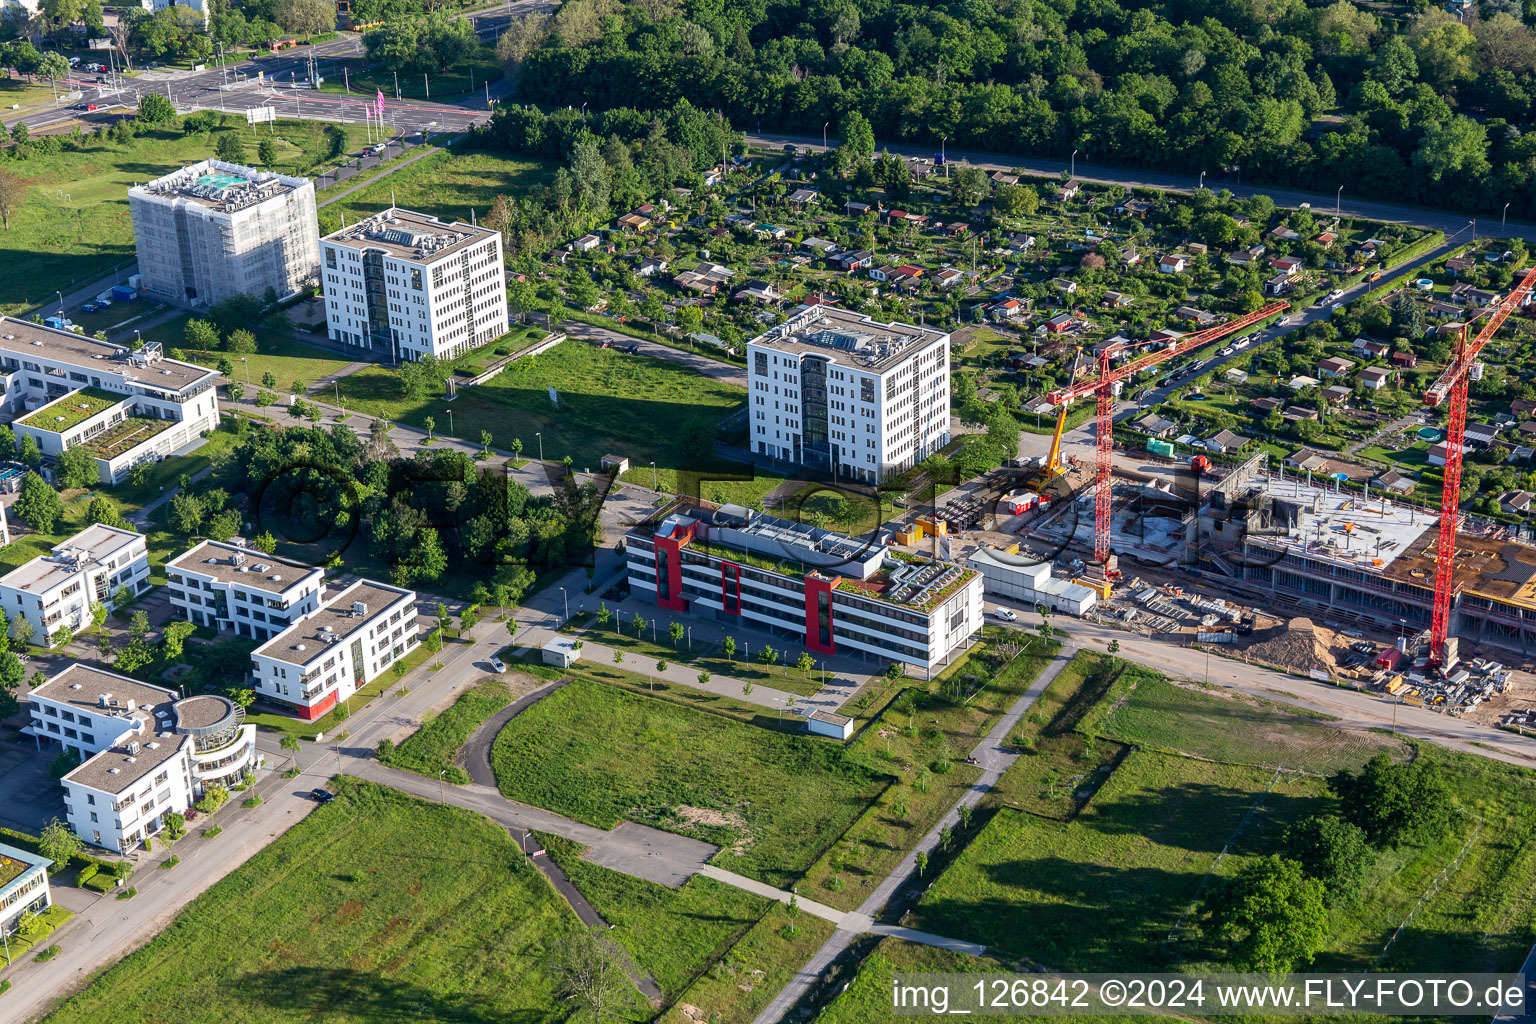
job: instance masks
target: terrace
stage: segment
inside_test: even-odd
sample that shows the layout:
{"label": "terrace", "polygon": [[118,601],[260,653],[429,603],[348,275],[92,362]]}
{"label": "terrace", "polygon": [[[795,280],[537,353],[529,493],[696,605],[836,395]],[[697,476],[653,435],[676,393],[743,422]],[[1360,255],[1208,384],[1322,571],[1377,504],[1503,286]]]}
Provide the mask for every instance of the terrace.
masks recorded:
{"label": "terrace", "polygon": [[87,451],[98,458],[109,460],[125,453],[142,444],[173,426],[173,421],[145,417],[131,416],[82,442]]}
{"label": "terrace", "polygon": [[124,396],[114,394],[95,387],[87,387],[78,390],[40,408],[17,421],[21,425],[55,433],[64,433],[88,419],[126,400]]}

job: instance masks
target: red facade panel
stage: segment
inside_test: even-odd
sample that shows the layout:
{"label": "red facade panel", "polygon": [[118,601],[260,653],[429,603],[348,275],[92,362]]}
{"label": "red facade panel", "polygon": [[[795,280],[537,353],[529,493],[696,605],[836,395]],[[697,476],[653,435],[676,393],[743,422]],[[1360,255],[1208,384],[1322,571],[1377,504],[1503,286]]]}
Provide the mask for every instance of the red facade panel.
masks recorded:
{"label": "red facade panel", "polygon": [[833,606],[832,595],[839,578],[809,575],[804,578],[805,616],[806,626],[805,643],[810,651],[825,654],[836,654],[833,626]]}

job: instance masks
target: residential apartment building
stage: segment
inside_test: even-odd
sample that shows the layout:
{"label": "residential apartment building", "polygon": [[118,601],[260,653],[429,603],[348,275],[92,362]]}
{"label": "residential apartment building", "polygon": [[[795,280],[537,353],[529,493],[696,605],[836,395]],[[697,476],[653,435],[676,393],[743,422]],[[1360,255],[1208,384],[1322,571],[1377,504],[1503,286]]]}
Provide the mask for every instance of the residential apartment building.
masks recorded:
{"label": "residential apartment building", "polygon": [[869,317],[824,305],[797,308],[786,322],[747,344],[750,397],[751,447],[757,454],[819,468],[866,483],[877,483],[906,470],[943,447],[949,440],[949,335],[933,329],[898,323],[881,323]]}
{"label": "residential apartment building", "polygon": [[166,814],[185,811],[213,785],[231,786],[259,764],[254,725],[245,723],[243,709],[222,696],[203,694],[182,698],[174,691],[77,662],[47,680],[29,693],[30,721],[23,731],[33,736],[40,749],[46,742],[83,760],[61,779],[69,825],[85,842],[122,853],[164,828]]}
{"label": "residential apartment building", "polygon": [[91,606],[109,603],[119,587],[126,587],[130,594],[140,594],[150,586],[146,543],[143,535],[131,530],[95,523],[73,537],[55,546],[50,554],[34,558],[0,578],[0,607],[11,621],[24,617],[33,628],[33,642],[47,646],[53,642],[54,635],[65,626],[76,632],[92,624]]}
{"label": "residential apartment building", "polygon": [[197,624],[264,641],[318,609],[323,591],[323,569],[223,542],[206,540],[166,562],[169,594],[178,616]]}
{"label": "residential apartment building", "polygon": [[0,843],[0,935],[8,936],[16,934],[25,916],[45,910],[52,902],[47,870],[51,862],[48,858]]}
{"label": "residential apartment building", "polygon": [[3,410],[14,417],[11,427],[16,436],[33,436],[45,457],[56,457],[65,449],[83,445],[95,459],[101,483],[120,483],[136,464],[172,454],[218,426],[220,415],[215,386],[218,375],[215,370],[164,357],[159,343],[147,343],[139,351],[13,318],[0,316],[0,373],[3,377]]}
{"label": "residential apartment building", "polygon": [[254,687],[261,699],[291,708],[298,716],[313,722],[355,693],[415,647],[417,640],[415,592],[363,579],[351,585],[312,614],[288,627],[252,652]]}
{"label": "residential apartment building", "polygon": [[206,308],[241,293],[261,298],[270,291],[281,299],[295,294],[318,278],[319,252],[314,186],[309,180],[209,159],[128,190],[142,291],[152,298],[194,308]]}
{"label": "residential apartment building", "polygon": [[627,533],[626,552],[630,589],[670,611],[708,614],[716,619],[780,632],[812,654],[856,653],[934,670],[958,648],[963,649],[983,624],[983,579],[977,571],[896,552],[883,542],[851,538],[735,506],[679,498]]}
{"label": "residential apartment building", "polygon": [[430,355],[449,360],[502,336],[508,329],[505,277],[500,232],[459,222],[448,225],[428,215],[392,208],[324,237],[322,276],[330,338],[394,363]]}

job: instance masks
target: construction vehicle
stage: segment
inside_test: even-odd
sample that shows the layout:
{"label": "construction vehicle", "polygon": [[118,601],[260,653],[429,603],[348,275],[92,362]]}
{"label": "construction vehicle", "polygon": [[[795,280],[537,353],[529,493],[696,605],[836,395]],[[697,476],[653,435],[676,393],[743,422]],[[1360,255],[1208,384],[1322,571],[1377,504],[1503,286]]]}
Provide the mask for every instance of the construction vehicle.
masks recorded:
{"label": "construction vehicle", "polygon": [[[1456,531],[1460,521],[1460,488],[1465,441],[1466,416],[1470,382],[1484,376],[1484,365],[1476,358],[1510,313],[1522,305],[1536,284],[1536,265],[1532,266],[1518,286],[1495,306],[1462,325],[1451,358],[1440,376],[1425,393],[1424,405],[1434,408],[1449,400],[1441,509],[1436,550],[1433,605],[1428,656],[1429,663],[1446,672],[1453,668],[1456,660],[1454,649],[1448,650],[1449,624],[1454,585],[1454,567],[1456,548]],[[1490,313],[1488,321],[1471,341],[1468,337],[1472,321]]]}
{"label": "construction vehicle", "polygon": [[[1095,533],[1093,565],[1089,574],[1077,581],[1096,590],[1105,599],[1119,574],[1110,547],[1110,485],[1114,403],[1124,381],[1154,365],[1182,355],[1259,324],[1290,309],[1290,302],[1278,300],[1220,325],[1168,341],[1107,345],[1098,351],[1099,372],[1096,376],[1047,393],[1046,402],[1058,408],[1058,419],[1049,453],[1042,467],[1043,484],[1064,472],[1059,454],[1068,406],[1077,399],[1094,396],[1097,404],[1095,482]],[[1147,349],[1116,366],[1115,360],[1131,353],[1136,346]],[[1075,360],[1073,378],[1078,366]]]}

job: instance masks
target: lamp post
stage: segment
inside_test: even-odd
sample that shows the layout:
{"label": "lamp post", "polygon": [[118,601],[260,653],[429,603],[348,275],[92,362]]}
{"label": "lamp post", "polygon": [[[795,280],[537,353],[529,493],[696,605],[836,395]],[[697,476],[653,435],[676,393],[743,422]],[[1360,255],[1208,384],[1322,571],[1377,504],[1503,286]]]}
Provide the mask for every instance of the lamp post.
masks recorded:
{"label": "lamp post", "polygon": [[1080,149],[1074,149],[1070,158],[1069,171],[1069,177],[1075,177],[1075,157],[1078,153]]}
{"label": "lamp post", "polygon": [[1197,191],[1202,190],[1203,188],[1203,179],[1206,172],[1201,171],[1199,175],[1199,182],[1197,185]]}
{"label": "lamp post", "polygon": [[828,129],[830,122],[825,122],[823,128],[823,148],[825,151],[828,147]]}
{"label": "lamp post", "polygon": [[1510,204],[1511,203],[1507,202],[1504,205],[1501,215],[1501,235],[1504,231],[1507,215],[1507,211]]}
{"label": "lamp post", "polygon": [[141,337],[141,331],[138,329],[134,329],[135,341],[134,347],[136,351],[141,345],[142,340]]}
{"label": "lamp post", "polygon": [[61,291],[55,291],[59,299],[59,316],[62,321],[64,312],[64,303],[62,293]]}
{"label": "lamp post", "polygon": [[659,478],[655,461],[651,461],[650,466],[653,470],[653,490],[659,490]]}
{"label": "lamp post", "polygon": [[562,594],[564,605],[564,619],[569,620],[568,594],[566,587],[562,586],[559,588]]}
{"label": "lamp post", "polygon": [[[453,422],[453,415],[451,409],[446,409],[445,411],[449,417],[450,423],[450,435],[454,435],[455,433]],[[339,390],[338,395],[339,397]]]}
{"label": "lamp post", "polygon": [[538,439],[539,447],[539,457],[541,462],[544,461],[544,455],[542,445],[542,432],[536,432],[536,438]]}
{"label": "lamp post", "polygon": [[440,793],[440,804],[446,804],[445,793],[445,784],[446,768],[439,771]]}
{"label": "lamp post", "polygon": [[240,360],[244,366],[248,386],[250,386],[251,382],[248,361],[247,357],[241,356]]}
{"label": "lamp post", "polygon": [[1343,185],[1340,185],[1336,193],[1336,217],[1341,213],[1341,198]]}
{"label": "lamp post", "polygon": [[941,138],[941,150],[940,163],[944,166],[946,180],[949,176],[949,167],[946,154],[947,140],[947,135]]}

